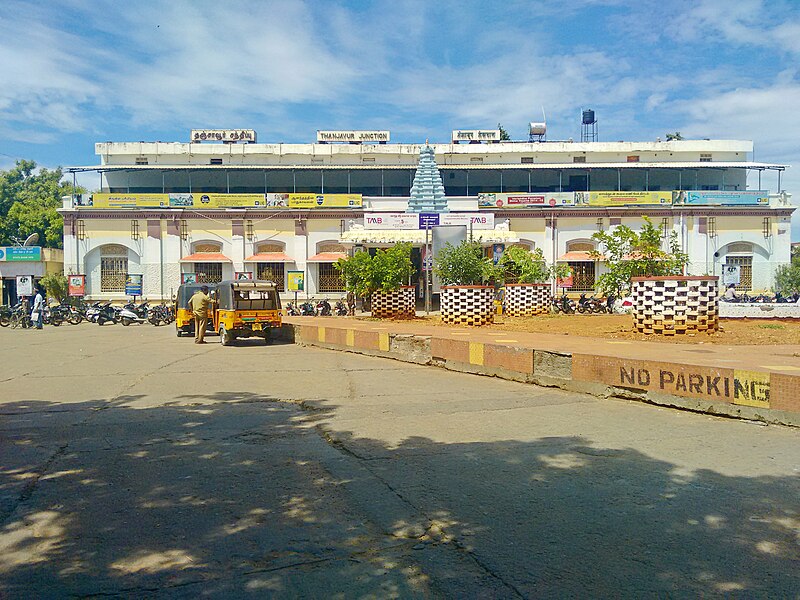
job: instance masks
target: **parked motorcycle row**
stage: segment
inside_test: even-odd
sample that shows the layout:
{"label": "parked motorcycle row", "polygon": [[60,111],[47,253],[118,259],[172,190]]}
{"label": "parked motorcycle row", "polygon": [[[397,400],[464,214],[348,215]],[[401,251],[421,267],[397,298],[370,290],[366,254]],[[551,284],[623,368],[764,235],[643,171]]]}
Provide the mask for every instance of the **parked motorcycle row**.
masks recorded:
{"label": "parked motorcycle row", "polygon": [[[76,325],[84,321],[101,325],[108,323],[116,324],[120,323],[124,326],[135,324],[149,323],[155,326],[172,323],[175,319],[173,307],[163,304],[151,306],[148,302],[137,304],[131,302],[121,307],[114,306],[109,302],[96,302],[92,304],[82,304],[77,306],[67,305],[61,305],[45,308],[43,312],[43,323],[55,326],[59,326],[65,323]],[[6,306],[0,307],[0,327],[23,328],[31,327],[30,311],[21,302],[12,307]]]}
{"label": "parked motorcycle row", "polygon": [[755,296],[750,296],[746,293],[742,293],[730,298],[723,296],[719,299],[724,302],[739,303],[800,303],[800,293],[795,293],[787,296],[777,293],[773,296],[768,294],[759,294]]}
{"label": "parked motorcycle row", "polygon": [[554,296],[551,303],[552,310],[556,313],[571,314],[577,313],[584,314],[593,314],[604,313],[613,314],[621,309],[617,305],[617,300],[614,295],[610,295],[604,300],[598,298],[593,295],[589,296],[582,293],[577,301],[570,298],[565,293],[560,296]]}
{"label": "parked motorcycle row", "polygon": [[286,314],[290,316],[347,316],[349,313],[347,305],[341,300],[336,301],[334,307],[326,298],[316,302],[312,301],[307,301],[296,305],[292,302],[288,302],[285,308]]}

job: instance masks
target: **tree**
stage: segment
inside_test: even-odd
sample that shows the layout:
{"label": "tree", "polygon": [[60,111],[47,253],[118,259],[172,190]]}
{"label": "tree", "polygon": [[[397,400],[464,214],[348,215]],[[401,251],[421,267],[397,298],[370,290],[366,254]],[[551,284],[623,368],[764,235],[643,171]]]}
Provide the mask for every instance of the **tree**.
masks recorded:
{"label": "tree", "polygon": [[775,273],[775,291],[785,295],[800,293],[800,252],[797,247],[793,247],[791,260],[790,264],[778,266]]}
{"label": "tree", "polygon": [[42,277],[39,283],[45,288],[47,295],[54,298],[60,303],[66,302],[68,295],[68,279],[63,273],[59,272],[60,273],[49,273]]}
{"label": "tree", "polygon": [[35,161],[19,160],[13,168],[7,171],[0,171],[0,245],[11,245],[19,242],[33,233],[38,233],[43,246],[59,248],[63,247],[63,219],[56,211],[61,205],[61,196],[85,192],[81,187],[74,189],[72,184],[62,180],[63,174],[61,169],[49,170],[45,168],[38,169]]}
{"label": "tree", "polygon": [[466,240],[457,245],[447,243],[436,258],[433,271],[441,278],[443,285],[461,286],[472,285],[478,285],[502,278],[502,269],[494,264],[492,260],[483,256],[483,248],[479,243]]}
{"label": "tree", "polygon": [[335,265],[342,275],[345,282],[345,288],[360,297],[369,297],[376,291],[390,292],[397,289],[408,281],[414,270],[411,260],[411,245],[407,243],[399,243],[387,250],[378,250],[373,257],[367,252],[359,252],[346,259],[339,259]]}
{"label": "tree", "polygon": [[666,140],[669,141],[679,141],[684,139],[679,131],[677,131],[673,133],[666,133]]}
{"label": "tree", "polygon": [[623,291],[629,290],[632,276],[660,276],[681,274],[688,263],[688,255],[681,252],[676,233],[672,231],[668,243],[668,250],[663,249],[662,231],[653,225],[649,217],[643,216],[645,223],[639,234],[623,224],[617,227],[611,232],[597,232],[592,236],[601,246],[602,252],[593,251],[590,255],[597,260],[605,258],[608,271],[597,278],[597,286],[601,293],[621,295]]}
{"label": "tree", "polygon": [[500,140],[503,141],[510,141],[511,139],[510,135],[509,134],[499,122],[498,124],[498,128],[500,132]]}

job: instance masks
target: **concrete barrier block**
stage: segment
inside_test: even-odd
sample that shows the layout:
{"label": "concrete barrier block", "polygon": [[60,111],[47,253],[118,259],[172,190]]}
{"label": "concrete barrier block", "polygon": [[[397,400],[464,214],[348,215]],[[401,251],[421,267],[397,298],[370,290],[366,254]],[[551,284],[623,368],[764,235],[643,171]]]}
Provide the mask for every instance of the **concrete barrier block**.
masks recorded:
{"label": "concrete barrier block", "polygon": [[434,337],[431,341],[431,353],[433,358],[445,361],[459,362],[469,364],[470,362],[469,341],[455,340],[447,338],[440,338]]}
{"label": "concrete barrier block", "polygon": [[534,350],[534,375],[537,377],[546,377],[558,379],[572,379],[572,358],[571,354]]}
{"label": "concrete barrier block", "polygon": [[484,364],[486,367],[497,368],[529,375],[533,374],[534,370],[534,349],[512,347],[495,344],[484,344]]}

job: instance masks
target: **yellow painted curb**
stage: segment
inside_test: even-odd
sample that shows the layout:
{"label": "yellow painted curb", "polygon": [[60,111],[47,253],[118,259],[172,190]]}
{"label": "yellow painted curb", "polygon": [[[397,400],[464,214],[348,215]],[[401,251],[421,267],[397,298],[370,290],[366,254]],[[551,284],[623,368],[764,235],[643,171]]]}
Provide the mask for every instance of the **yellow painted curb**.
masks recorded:
{"label": "yellow painted curb", "polygon": [[484,365],[484,344],[482,343],[470,342],[469,347],[469,358],[470,364],[482,366]]}
{"label": "yellow painted curb", "polygon": [[388,352],[390,348],[389,337],[389,333],[379,333],[379,350],[382,351]]}
{"label": "yellow painted curb", "polygon": [[350,347],[354,347],[354,330],[350,329],[349,329],[347,330],[346,331],[346,345]]}
{"label": "yellow painted curb", "polygon": [[326,332],[325,327],[318,327],[318,341],[321,342],[325,342]]}

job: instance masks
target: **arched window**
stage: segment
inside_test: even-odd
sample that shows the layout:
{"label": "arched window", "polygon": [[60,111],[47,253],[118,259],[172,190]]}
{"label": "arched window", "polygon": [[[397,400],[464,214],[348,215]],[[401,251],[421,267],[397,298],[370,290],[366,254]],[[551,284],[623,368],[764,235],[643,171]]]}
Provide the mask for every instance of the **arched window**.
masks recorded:
{"label": "arched window", "polygon": [[730,243],[727,247],[727,252],[725,262],[726,266],[739,266],[739,284],[734,288],[738,291],[752,291],[753,256],[753,244],[745,242]]}
{"label": "arched window", "polygon": [[[345,289],[344,281],[339,270],[335,268],[334,263],[330,262],[320,262],[318,265],[319,281],[319,292],[343,292]],[[317,251],[319,254],[324,253],[338,253],[347,254],[347,248],[342,244],[335,242],[326,241],[317,244]]]}
{"label": "arched window", "polygon": [[[275,282],[279,292],[285,291],[285,264],[282,262],[258,262],[256,265],[256,278],[260,280],[271,281]],[[266,254],[283,253],[285,249],[283,244],[276,242],[263,242],[256,245],[256,254]]]}
{"label": "arched window", "polygon": [[101,282],[100,291],[107,293],[124,293],[128,270],[128,249],[124,246],[116,244],[109,244],[101,247]]}
{"label": "arched window", "polygon": [[[216,283],[222,281],[222,263],[218,262],[205,262],[197,261],[193,264],[198,283]],[[193,245],[194,254],[212,254],[221,253],[222,249],[222,245],[214,242],[198,242]]]}

